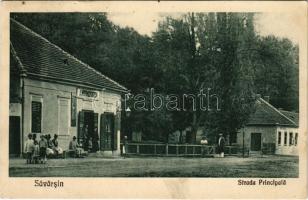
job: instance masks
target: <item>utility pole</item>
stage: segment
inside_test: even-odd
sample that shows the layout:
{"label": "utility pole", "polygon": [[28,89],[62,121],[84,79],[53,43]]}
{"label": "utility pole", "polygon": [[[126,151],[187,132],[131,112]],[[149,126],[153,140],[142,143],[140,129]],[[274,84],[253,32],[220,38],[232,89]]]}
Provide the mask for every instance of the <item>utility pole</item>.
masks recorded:
{"label": "utility pole", "polygon": [[243,128],[243,134],[242,132],[243,138],[242,136],[243,140],[242,142],[243,146],[243,153],[242,154],[244,159],[245,155],[245,132]]}

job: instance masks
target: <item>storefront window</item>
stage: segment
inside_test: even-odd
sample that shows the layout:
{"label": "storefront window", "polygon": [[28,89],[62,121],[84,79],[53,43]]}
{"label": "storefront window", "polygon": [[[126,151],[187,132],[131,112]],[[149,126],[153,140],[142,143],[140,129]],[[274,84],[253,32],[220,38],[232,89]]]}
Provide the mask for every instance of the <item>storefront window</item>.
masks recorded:
{"label": "storefront window", "polygon": [[284,132],[284,144],[286,147],[287,143],[287,132]]}

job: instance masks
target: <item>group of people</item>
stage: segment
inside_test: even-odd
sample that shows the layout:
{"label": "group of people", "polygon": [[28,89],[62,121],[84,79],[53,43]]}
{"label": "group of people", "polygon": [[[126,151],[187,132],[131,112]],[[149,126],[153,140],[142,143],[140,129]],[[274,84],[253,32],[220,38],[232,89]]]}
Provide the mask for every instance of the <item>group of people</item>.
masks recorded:
{"label": "group of people", "polygon": [[84,153],[84,149],[82,147],[78,142],[76,136],[73,136],[73,139],[70,141],[69,145],[69,149],[72,154],[73,157],[80,157],[78,158],[82,157],[83,153]]}
{"label": "group of people", "polygon": [[83,128],[83,146],[85,151],[91,152],[95,152],[99,150],[99,146],[98,141],[99,141],[98,132],[97,128],[95,128],[91,136],[89,133],[88,126],[89,125],[85,125]]}
{"label": "group of people", "polygon": [[[59,147],[58,138],[57,133],[52,140],[50,134],[45,135],[41,134],[38,142],[36,138],[36,134],[32,134],[28,134],[28,138],[25,143],[25,149],[27,164],[36,163],[47,163],[47,156],[53,156],[62,155],[63,151],[61,147]],[[69,149],[73,154],[74,157],[82,157],[85,151],[96,151],[98,147],[98,143],[94,148],[92,141],[92,137],[86,138],[86,146],[87,150],[81,147],[83,146],[78,143],[76,136],[73,137],[69,144]],[[224,157],[224,153],[225,139],[222,134],[219,134],[217,145],[217,149],[220,157]],[[206,149],[205,147],[208,143],[207,137],[203,136],[200,142],[203,146],[202,151],[202,155],[204,155]],[[124,143],[122,153],[126,156],[127,150],[127,135],[124,138]]]}
{"label": "group of people", "polygon": [[[225,138],[224,138],[222,133],[220,133],[219,136],[217,143],[217,150],[219,157],[224,157],[224,150],[225,142]],[[206,147],[207,143],[208,145],[208,141],[206,137],[207,136],[203,136],[200,142],[201,146],[202,144],[202,148],[201,151],[203,157],[205,155]]]}
{"label": "group of people", "polygon": [[55,156],[63,154],[63,150],[59,146],[58,140],[58,136],[56,133],[51,141],[51,137],[50,134],[45,135],[41,134],[39,139],[41,140],[37,141],[36,134],[30,134],[32,133],[28,134],[28,138],[25,143],[25,148],[24,152],[26,153],[26,160],[27,164],[36,164],[40,162],[42,163],[46,163],[47,161],[47,157],[50,156]]}

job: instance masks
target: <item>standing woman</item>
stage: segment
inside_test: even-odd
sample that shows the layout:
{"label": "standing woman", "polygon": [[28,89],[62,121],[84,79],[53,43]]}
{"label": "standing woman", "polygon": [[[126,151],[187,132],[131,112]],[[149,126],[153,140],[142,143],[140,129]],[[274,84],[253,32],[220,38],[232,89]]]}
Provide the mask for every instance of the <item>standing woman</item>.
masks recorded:
{"label": "standing woman", "polygon": [[41,140],[39,141],[40,155],[40,159],[41,163],[44,163],[45,164],[47,160],[46,155],[46,151],[48,146],[47,141],[44,135],[42,135],[40,136]]}
{"label": "standing woman", "polygon": [[83,146],[85,151],[88,151],[88,138],[89,134],[88,129],[88,125],[85,125],[83,128]]}
{"label": "standing woman", "polygon": [[51,136],[49,133],[47,136],[46,134],[47,147],[46,152],[46,156],[53,156],[54,154],[53,148],[53,144],[51,140]]}
{"label": "standing woman", "polygon": [[28,135],[28,138],[25,143],[25,147],[24,151],[26,154],[26,158],[27,158],[26,162],[27,164],[31,164],[32,160],[32,155],[34,148],[34,142],[32,138],[32,134],[30,132]]}
{"label": "standing woman", "polygon": [[98,143],[99,139],[98,134],[98,130],[96,127],[94,130],[92,141],[93,146],[92,150],[93,152],[97,152],[99,149],[99,144]]}
{"label": "standing woman", "polygon": [[225,138],[224,138],[222,133],[219,134],[218,145],[218,153],[221,155],[218,157],[224,157],[224,150],[225,142]]}
{"label": "standing woman", "polygon": [[62,148],[59,147],[58,140],[58,135],[56,134],[55,133],[54,138],[52,141],[53,145],[53,149],[56,155],[61,155],[63,152]]}
{"label": "standing woman", "polygon": [[124,136],[123,145],[122,153],[124,157],[125,158],[128,152],[128,140],[127,136]]}

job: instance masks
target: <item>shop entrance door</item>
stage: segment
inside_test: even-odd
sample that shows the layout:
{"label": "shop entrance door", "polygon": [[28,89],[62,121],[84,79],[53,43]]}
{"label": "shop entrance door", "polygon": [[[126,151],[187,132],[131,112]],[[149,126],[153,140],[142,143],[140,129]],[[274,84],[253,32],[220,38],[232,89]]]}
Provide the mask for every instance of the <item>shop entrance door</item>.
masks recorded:
{"label": "shop entrance door", "polygon": [[115,117],[113,113],[103,113],[105,114],[101,114],[101,121],[100,134],[100,138],[101,150],[115,150],[116,142],[116,138],[115,129],[114,124],[115,126]]}
{"label": "shop entrance door", "polygon": [[[93,143],[97,144],[98,137],[97,132],[98,134],[98,114],[93,111],[87,110],[83,110],[79,112],[79,120],[78,125],[79,129],[78,134],[78,140],[81,145],[82,143],[83,148],[88,151],[96,151],[97,149],[96,145],[95,144],[93,149]],[[92,144],[92,145],[89,146],[89,140]],[[89,148],[90,146],[90,150]]]}

